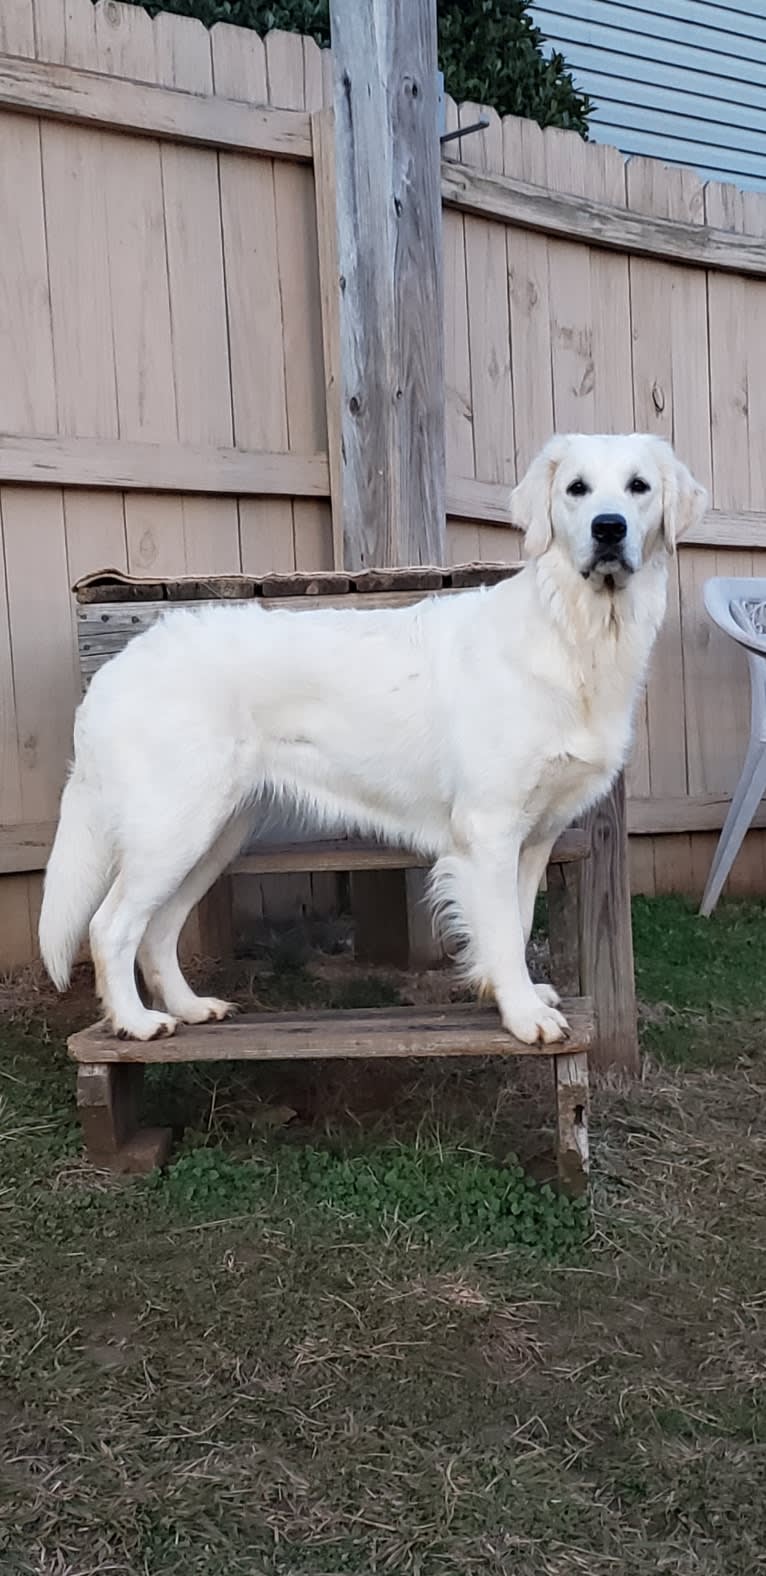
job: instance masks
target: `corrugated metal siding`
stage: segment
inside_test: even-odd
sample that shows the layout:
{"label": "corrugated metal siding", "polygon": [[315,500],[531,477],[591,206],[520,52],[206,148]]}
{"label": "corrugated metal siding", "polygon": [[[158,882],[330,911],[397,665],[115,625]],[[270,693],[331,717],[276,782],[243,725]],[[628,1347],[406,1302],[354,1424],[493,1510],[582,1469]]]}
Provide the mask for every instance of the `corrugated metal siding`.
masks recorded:
{"label": "corrugated metal siding", "polygon": [[717,0],[648,0],[543,0],[533,5],[534,18],[548,40],[564,56],[578,86],[587,91],[596,106],[590,123],[592,139],[615,145],[627,154],[642,154],[693,167],[706,176],[753,188],[766,188],[766,0],[739,0],[736,5]]}

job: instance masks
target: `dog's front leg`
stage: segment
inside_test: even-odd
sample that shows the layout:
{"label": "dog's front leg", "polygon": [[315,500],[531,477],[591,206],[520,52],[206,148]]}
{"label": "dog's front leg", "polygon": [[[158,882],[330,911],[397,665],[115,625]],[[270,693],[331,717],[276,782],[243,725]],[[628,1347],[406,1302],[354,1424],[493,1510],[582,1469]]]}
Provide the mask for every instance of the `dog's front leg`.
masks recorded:
{"label": "dog's front leg", "polygon": [[[545,872],[554,843],[554,838],[548,838],[538,843],[528,843],[522,848],[519,859],[518,880],[519,902],[525,944],[528,948],[534,921],[535,903],[542,879]],[[546,1006],[557,1007],[560,999],[557,991],[549,984],[535,984],[535,991]]]}
{"label": "dog's front leg", "polygon": [[530,978],[526,962],[526,941],[519,886],[520,839],[493,818],[473,817],[467,851],[453,862],[457,901],[462,910],[469,941],[469,967],[474,981],[494,994],[505,1028],[523,1043],[553,1043],[567,1038],[567,1021],[560,1012],[540,998]]}

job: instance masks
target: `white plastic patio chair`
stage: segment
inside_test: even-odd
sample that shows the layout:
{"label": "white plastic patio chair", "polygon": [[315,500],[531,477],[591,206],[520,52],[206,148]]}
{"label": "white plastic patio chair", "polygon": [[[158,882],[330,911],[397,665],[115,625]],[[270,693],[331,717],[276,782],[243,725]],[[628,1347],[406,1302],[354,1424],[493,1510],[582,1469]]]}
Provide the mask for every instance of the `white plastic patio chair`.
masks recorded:
{"label": "white plastic patio chair", "polygon": [[744,765],[721,834],[711,866],[699,913],[706,918],[713,912],[734,862],[766,789],[766,578],[714,577],[704,584],[704,602],[708,614],[721,630],[739,643],[746,651],[749,666],[751,693],[751,721],[750,738]]}

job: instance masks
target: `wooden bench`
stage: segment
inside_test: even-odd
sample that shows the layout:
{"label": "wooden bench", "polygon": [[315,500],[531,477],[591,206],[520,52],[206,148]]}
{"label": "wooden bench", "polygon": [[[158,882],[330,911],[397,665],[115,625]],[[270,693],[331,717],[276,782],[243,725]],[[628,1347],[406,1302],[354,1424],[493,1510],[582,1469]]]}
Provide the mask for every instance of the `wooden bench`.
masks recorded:
{"label": "wooden bench", "polygon": [[[223,1024],[179,1028],[174,1037],[142,1044],[122,1041],[97,1024],[70,1037],[69,1053],[78,1065],[77,1100],[88,1157],[96,1164],[121,1172],[144,1172],[164,1162],[170,1152],[171,1130],[140,1128],[141,1088],[145,1064],[202,1061],[431,1057],[544,1056],[552,1061],[557,1115],[557,1161],[561,1185],[574,1194],[586,1188],[588,1167],[588,1053],[594,1042],[595,1026],[592,1002],[580,994],[578,872],[589,851],[587,834],[576,828],[562,835],[554,848],[547,876],[552,980],[566,995],[563,1005],[572,1032],[565,1046],[527,1046],[507,1035],[495,1010],[471,1005],[355,1011],[245,1014]],[[339,841],[274,848],[245,856],[232,867],[262,873],[309,869],[402,868],[426,863],[408,851]]]}
{"label": "wooden bench", "polygon": [[[163,1161],[169,1151],[169,1131],[140,1129],[139,1108],[143,1066],[148,1062],[313,1058],[543,1055],[553,1063],[557,1110],[558,1164],[562,1185],[575,1192],[587,1185],[588,1054],[597,1044],[597,1015],[592,1004],[596,948],[588,945],[589,919],[596,913],[592,893],[581,895],[581,873],[591,850],[591,832],[574,828],[557,841],[548,870],[548,908],[553,982],[563,997],[573,1034],[565,1047],[528,1047],[506,1035],[494,1010],[470,1006],[343,1013],[249,1014],[222,1025],[179,1029],[173,1038],[144,1045],[119,1041],[97,1025],[71,1037],[68,1049],[78,1065],[78,1105],[88,1152],[93,1160],[120,1171],[144,1171]],[[214,600],[257,601],[263,607],[289,607],[297,612],[317,606],[403,606],[430,594],[449,595],[470,586],[496,583],[518,571],[518,565],[467,565],[446,569],[414,569],[302,575],[142,581],[108,570],[86,578],[75,587],[83,688],[101,665],[169,608]],[[242,854],[206,901],[210,953],[226,956],[231,907],[231,876],[321,871],[352,872],[352,881],[377,881],[426,868],[427,861],[408,850],[344,838],[251,848]],[[618,885],[625,829],[618,819],[616,836],[606,837],[604,892]],[[597,921],[609,942],[611,910]]]}

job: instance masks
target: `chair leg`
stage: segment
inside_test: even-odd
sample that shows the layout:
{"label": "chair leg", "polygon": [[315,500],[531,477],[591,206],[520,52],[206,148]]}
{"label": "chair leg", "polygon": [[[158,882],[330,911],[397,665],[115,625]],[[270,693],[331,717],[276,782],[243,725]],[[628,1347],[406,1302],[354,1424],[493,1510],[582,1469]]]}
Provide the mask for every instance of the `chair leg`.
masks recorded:
{"label": "chair leg", "polygon": [[766,788],[766,743],[758,740],[750,744],[743,770],[721,833],[709,874],[699,912],[702,917],[708,917],[712,914]]}

